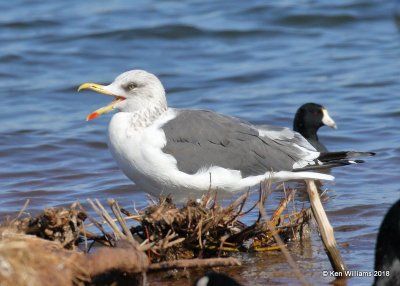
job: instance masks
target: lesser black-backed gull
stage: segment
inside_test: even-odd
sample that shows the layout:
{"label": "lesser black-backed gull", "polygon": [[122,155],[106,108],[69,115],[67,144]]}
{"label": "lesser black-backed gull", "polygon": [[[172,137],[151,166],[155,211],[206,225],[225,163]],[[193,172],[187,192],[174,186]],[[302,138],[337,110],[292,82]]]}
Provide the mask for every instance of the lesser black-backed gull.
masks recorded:
{"label": "lesser black-backed gull", "polygon": [[184,197],[190,194],[198,196],[210,189],[231,193],[243,191],[269,178],[276,182],[291,180],[306,179],[333,180],[333,176],[309,171],[327,167],[350,164],[349,160],[339,160],[336,156],[330,160],[320,161],[318,152],[298,133],[286,128],[267,126],[256,126],[236,118],[204,110],[182,110],[168,107],[163,85],[155,75],[142,70],[132,70],[119,75],[112,83],[106,86],[92,83],[82,84],[78,90],[89,89],[115,97],[114,101],[87,116],[88,121],[104,113],[114,110],[118,110],[109,123],[108,131],[109,147],[113,156],[122,170],[142,190],[157,196],[161,193]]}

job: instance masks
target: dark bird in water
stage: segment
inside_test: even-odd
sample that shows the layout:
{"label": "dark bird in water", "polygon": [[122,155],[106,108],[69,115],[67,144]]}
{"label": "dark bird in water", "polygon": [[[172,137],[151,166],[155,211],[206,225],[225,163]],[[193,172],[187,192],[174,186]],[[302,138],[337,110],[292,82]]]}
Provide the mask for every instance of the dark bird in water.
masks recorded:
{"label": "dark bird in water", "polygon": [[294,119],[293,126],[293,130],[300,133],[304,138],[306,138],[311,145],[316,148],[317,151],[322,152],[326,152],[328,151],[324,145],[319,141],[317,133],[319,128],[325,125],[336,129],[337,127],[336,123],[330,116],[327,110],[324,106],[314,103],[306,103],[299,108],[296,113]]}
{"label": "dark bird in water", "polygon": [[237,281],[227,275],[222,273],[212,272],[208,272],[203,276],[199,278],[195,281],[194,286],[242,286]]}
{"label": "dark bird in water", "polygon": [[376,272],[375,280],[373,285],[379,286],[396,285],[400,285],[400,200],[398,200],[389,210],[385,216],[379,230],[375,252],[375,266],[374,268]]}

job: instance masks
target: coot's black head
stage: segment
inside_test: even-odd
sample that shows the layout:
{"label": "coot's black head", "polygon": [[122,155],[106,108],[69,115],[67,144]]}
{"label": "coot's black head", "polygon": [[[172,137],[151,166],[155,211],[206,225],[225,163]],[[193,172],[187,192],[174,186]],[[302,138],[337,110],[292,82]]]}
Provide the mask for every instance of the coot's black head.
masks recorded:
{"label": "coot's black head", "polygon": [[325,125],[333,128],[337,128],[336,124],[333,119],[329,115],[327,109],[321,105],[314,103],[306,103],[299,108],[296,112],[293,125],[293,129],[303,135],[307,139],[313,139],[318,141],[317,131],[321,126]]}

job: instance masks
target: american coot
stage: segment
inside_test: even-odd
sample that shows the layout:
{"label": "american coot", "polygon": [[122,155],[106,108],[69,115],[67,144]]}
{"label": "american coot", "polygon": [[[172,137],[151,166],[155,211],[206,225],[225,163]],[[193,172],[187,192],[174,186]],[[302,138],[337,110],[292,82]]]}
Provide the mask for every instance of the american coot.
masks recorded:
{"label": "american coot", "polygon": [[391,207],[385,216],[380,227],[377,240],[375,254],[375,270],[374,274],[375,278],[374,285],[379,286],[394,285],[400,285],[400,199]]}
{"label": "american coot", "polygon": [[330,116],[327,109],[323,106],[315,103],[306,103],[301,106],[297,111],[294,118],[293,126],[293,130],[300,133],[303,137],[307,139],[310,144],[315,147],[317,151],[322,152],[327,152],[326,147],[319,141],[317,133],[319,128],[324,125],[328,126],[332,128],[338,128],[335,122]]}
{"label": "american coot", "polygon": [[112,117],[108,130],[110,151],[123,171],[141,190],[157,196],[163,192],[178,198],[197,197],[211,189],[229,193],[244,191],[266,179],[271,179],[275,182],[302,179],[313,179],[332,180],[333,176],[304,170],[313,170],[355,163],[346,159],[335,157],[334,162],[322,161],[318,152],[298,133],[287,128],[255,126],[239,119],[204,110],[185,110],[168,108],[163,85],[155,75],[142,70],[134,70],[123,73],[107,86],[91,83],[82,84],[79,89],[90,89],[114,97],[114,101],[90,114],[86,120],[93,119],[100,115],[116,109],[120,111]]}

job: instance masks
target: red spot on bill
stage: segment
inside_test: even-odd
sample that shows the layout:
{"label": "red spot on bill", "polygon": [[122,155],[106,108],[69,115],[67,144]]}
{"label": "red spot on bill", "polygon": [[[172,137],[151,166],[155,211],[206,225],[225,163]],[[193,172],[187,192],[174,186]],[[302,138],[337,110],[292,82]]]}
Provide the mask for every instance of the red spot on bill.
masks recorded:
{"label": "red spot on bill", "polygon": [[86,121],[89,121],[94,119],[98,117],[99,115],[99,113],[95,112],[94,112],[90,114],[86,117]]}

